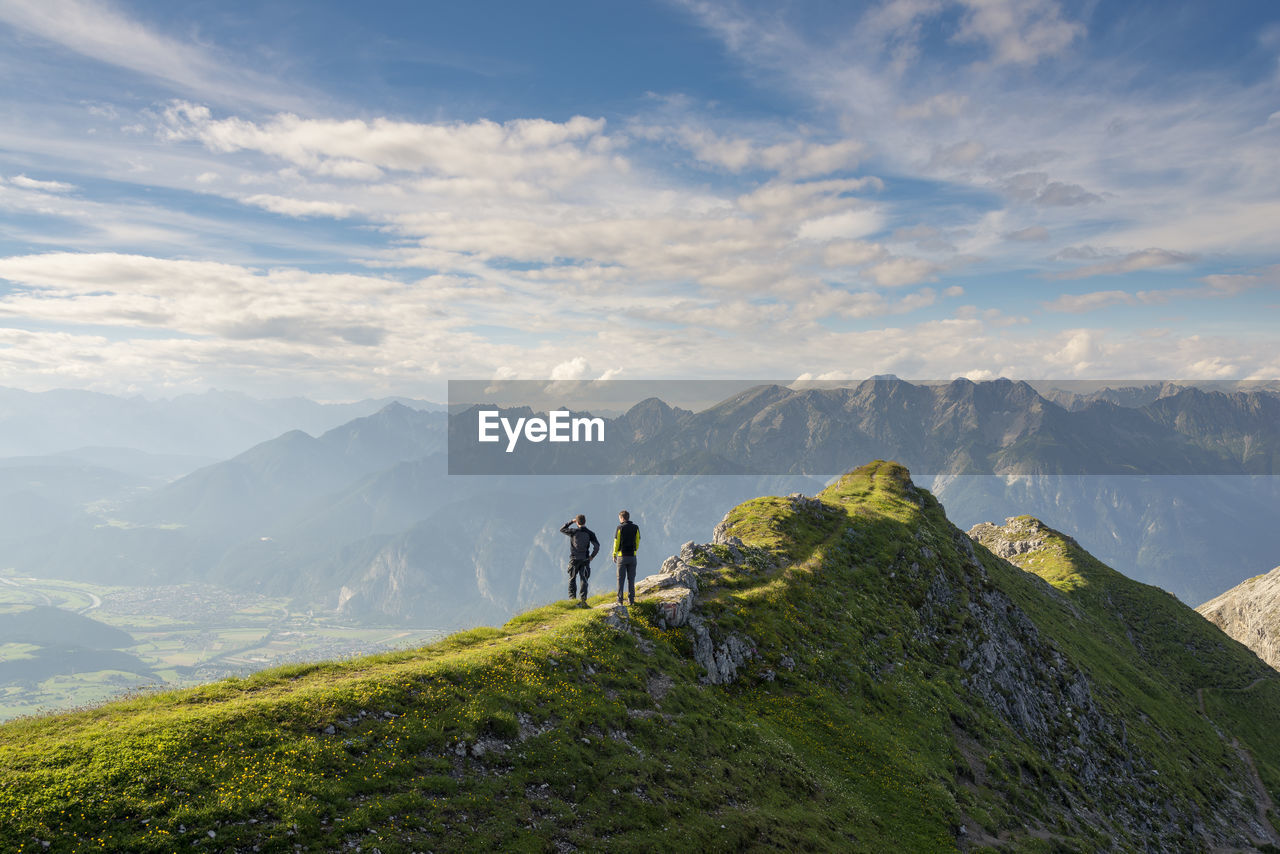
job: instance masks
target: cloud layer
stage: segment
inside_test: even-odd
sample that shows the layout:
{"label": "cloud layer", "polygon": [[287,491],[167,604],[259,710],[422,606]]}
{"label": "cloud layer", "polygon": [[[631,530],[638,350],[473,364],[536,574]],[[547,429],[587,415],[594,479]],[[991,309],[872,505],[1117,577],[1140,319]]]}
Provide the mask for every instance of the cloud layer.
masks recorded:
{"label": "cloud layer", "polygon": [[130,16],[127,7],[88,0],[0,0],[0,24],[34,58],[77,56],[84,69],[105,69],[151,88],[144,104],[71,96],[59,103],[13,102],[0,139],[0,212],[11,236],[0,259],[0,372],[13,384],[165,389],[210,385],[290,387],[330,398],[370,390],[412,393],[451,376],[903,375],[908,376],[1270,376],[1280,369],[1280,351],[1258,320],[1275,307],[1280,124],[1265,108],[1280,90],[1275,74],[1241,79],[1228,60],[1173,89],[1123,84],[1142,70],[1121,56],[1098,55],[1094,18],[1054,0],[895,0],[808,17],[809,7],[689,0],[676,8],[729,55],[718,73],[747,80],[761,101],[728,109],[706,91],[645,93],[609,110],[529,110],[514,118],[445,110],[426,101],[410,112],[317,95],[318,81],[286,82],[216,42]]}

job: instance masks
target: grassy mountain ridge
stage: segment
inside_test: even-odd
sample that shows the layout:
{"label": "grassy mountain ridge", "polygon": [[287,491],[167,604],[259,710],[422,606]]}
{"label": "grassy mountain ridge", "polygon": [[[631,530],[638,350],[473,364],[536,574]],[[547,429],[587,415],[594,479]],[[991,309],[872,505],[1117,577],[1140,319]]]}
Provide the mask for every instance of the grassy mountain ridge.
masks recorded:
{"label": "grassy mountain ridge", "polygon": [[[0,846],[8,850],[254,850],[518,850],[908,850],[1193,850],[1262,848],[1278,838],[1259,814],[1248,757],[1264,776],[1280,749],[1244,726],[1252,653],[1205,630],[1210,657],[1179,653],[1168,632],[1184,631],[1178,602],[1127,634],[1147,594],[1067,548],[1047,572],[1056,586],[997,557],[949,524],[938,502],[895,464],[876,463],[846,475],[815,498],[756,498],[729,511],[713,545],[690,550],[680,572],[697,576],[696,614],[714,652],[738,650],[733,682],[714,686],[697,661],[699,633],[663,625],[653,598],[627,611],[553,604],[521,615],[501,628],[472,630],[420,650],[262,672],[251,677],[0,726]],[[1050,531],[1015,556],[1046,554],[1059,544]]]}

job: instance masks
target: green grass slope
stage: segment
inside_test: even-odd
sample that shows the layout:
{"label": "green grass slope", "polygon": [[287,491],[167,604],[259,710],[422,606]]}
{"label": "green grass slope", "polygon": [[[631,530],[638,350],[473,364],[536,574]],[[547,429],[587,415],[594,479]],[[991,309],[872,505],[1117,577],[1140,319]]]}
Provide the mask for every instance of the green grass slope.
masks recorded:
{"label": "green grass slope", "polygon": [[[1108,669],[1124,703],[1133,710],[1145,710],[1151,698],[1161,698],[1155,709],[1172,732],[1193,733],[1198,729],[1187,718],[1192,712],[1218,723],[1238,746],[1246,748],[1268,791],[1280,793],[1280,674],[1210,621],[1163,590],[1131,580],[1095,559],[1071,538],[1028,516],[1007,519],[1005,526],[977,525],[969,533],[979,542],[1063,592],[1079,612],[1068,617],[1045,606],[1042,596],[1024,596],[1020,603],[1056,632],[1073,653],[1096,668]],[[1072,621],[1086,631],[1066,630]]]}
{"label": "green grass slope", "polygon": [[973,545],[898,465],[879,462],[850,473],[814,499],[760,498],[728,514],[722,534],[743,544],[700,549],[697,613],[715,648],[744,650],[732,684],[708,685],[689,627],[664,629],[651,599],[625,614],[556,604],[526,613],[502,627],[468,631],[421,650],[297,667],[0,726],[0,851],[569,851],[937,851],[982,849],[1040,851],[1261,849],[1273,838],[1249,759],[1269,782],[1280,750],[1267,739],[1265,721],[1246,725],[1270,689],[1252,684],[1250,654],[1210,633],[1183,641],[1177,601],[1155,607],[1118,580],[1093,583],[1098,569],[1075,556],[1083,583],[1057,588]]}

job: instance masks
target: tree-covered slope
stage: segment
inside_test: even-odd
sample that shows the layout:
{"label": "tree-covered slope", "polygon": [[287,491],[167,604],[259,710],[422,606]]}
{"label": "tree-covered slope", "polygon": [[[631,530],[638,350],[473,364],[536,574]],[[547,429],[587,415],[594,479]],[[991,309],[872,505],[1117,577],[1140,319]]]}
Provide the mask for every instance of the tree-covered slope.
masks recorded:
{"label": "tree-covered slope", "polygon": [[[546,606],[495,629],[476,629],[420,650],[290,669],[0,726],[0,848],[7,850],[399,851],[716,850],[934,851],[983,849],[1184,851],[1259,848],[1276,842],[1249,759],[1272,787],[1280,750],[1253,721],[1257,659],[1168,596],[1109,575],[1069,548],[1057,568],[1087,582],[1052,585],[974,545],[899,465],[878,462],[848,474],[816,497],[758,498],[734,508],[716,530],[714,545],[687,547],[650,583],[637,608]],[[603,563],[592,590],[611,586]]]}

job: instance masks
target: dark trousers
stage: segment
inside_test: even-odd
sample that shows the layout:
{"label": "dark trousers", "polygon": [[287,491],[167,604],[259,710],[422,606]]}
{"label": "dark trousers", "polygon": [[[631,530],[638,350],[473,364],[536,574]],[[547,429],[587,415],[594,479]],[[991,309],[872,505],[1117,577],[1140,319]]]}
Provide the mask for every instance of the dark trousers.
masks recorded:
{"label": "dark trousers", "polygon": [[615,558],[617,569],[618,593],[618,600],[621,601],[623,596],[624,582],[627,588],[628,598],[633,604],[635,599],[635,579],[638,559],[634,556],[619,556]]}
{"label": "dark trousers", "polygon": [[581,600],[586,601],[588,594],[588,581],[590,574],[590,564],[588,560],[571,558],[569,562],[568,571],[569,576],[568,587],[569,598],[574,598],[577,594],[577,587],[578,579],[581,578]]}

